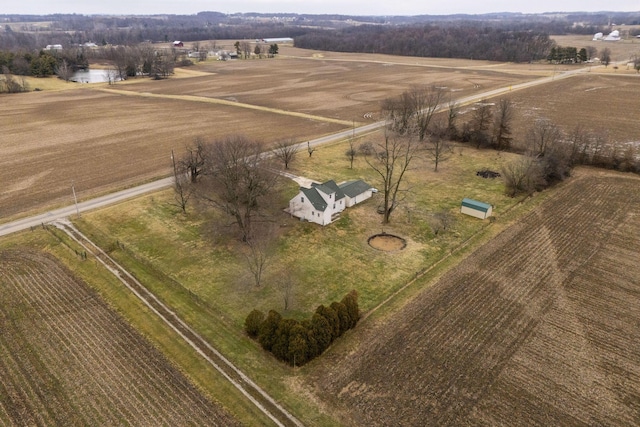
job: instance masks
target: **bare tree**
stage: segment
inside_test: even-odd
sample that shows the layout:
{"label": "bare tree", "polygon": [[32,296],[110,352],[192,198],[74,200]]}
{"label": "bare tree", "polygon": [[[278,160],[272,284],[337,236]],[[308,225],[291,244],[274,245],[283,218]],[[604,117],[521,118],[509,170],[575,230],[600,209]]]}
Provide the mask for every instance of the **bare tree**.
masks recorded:
{"label": "bare tree", "polygon": [[353,163],[357,154],[357,151],[355,146],[356,142],[355,131],[355,127],[352,134],[352,135],[348,140],[349,147],[348,148],[345,153],[346,156],[350,163],[350,169],[353,169]]}
{"label": "bare tree", "polygon": [[295,287],[295,275],[291,273],[293,266],[288,266],[279,276],[278,280],[277,285],[282,297],[284,306],[284,311],[287,311],[291,306],[293,302]]}
{"label": "bare tree", "polygon": [[445,231],[455,222],[455,218],[447,209],[442,209],[432,215],[429,221],[429,224],[432,229],[433,233],[437,236],[441,231]]}
{"label": "bare tree", "polygon": [[493,125],[493,142],[496,149],[501,151],[510,149],[513,138],[511,137],[512,131],[511,127],[514,116],[514,107],[512,102],[504,98],[500,100],[495,116],[495,119]]}
{"label": "bare tree", "polygon": [[506,164],[500,169],[505,181],[505,191],[508,196],[514,197],[518,194],[523,193],[530,195],[534,193],[539,188],[545,185],[542,169],[537,159],[529,155],[525,155],[520,158]]}
{"label": "bare tree", "polygon": [[276,146],[273,151],[275,157],[280,160],[284,163],[285,169],[288,169],[289,164],[293,161],[299,149],[298,143],[295,140],[289,139],[287,140],[283,140],[276,143]]}
{"label": "bare tree", "polygon": [[413,121],[415,112],[414,105],[414,101],[410,92],[406,91],[396,98],[387,98],[381,103],[382,116],[387,120],[392,131],[402,135],[413,130]]}
{"label": "bare tree", "polygon": [[438,123],[434,127],[434,131],[430,133],[428,140],[427,140],[425,149],[428,157],[434,162],[434,171],[437,172],[439,163],[446,161],[453,155],[453,148],[447,137],[447,129],[442,124]]}
{"label": "bare tree", "polygon": [[455,100],[449,100],[447,108],[447,132],[449,140],[457,140],[458,136],[457,124],[457,120],[459,113],[459,106]]}
{"label": "bare tree", "polygon": [[242,136],[233,135],[215,141],[207,147],[207,172],[201,181],[200,197],[232,218],[232,224],[237,225],[243,241],[247,242],[253,237],[252,230],[253,221],[260,215],[267,204],[266,199],[271,197],[279,175],[272,172],[261,155],[261,145]]}
{"label": "bare tree", "polygon": [[191,183],[196,183],[203,174],[207,165],[207,158],[206,160],[207,151],[205,147],[205,143],[203,139],[198,137],[194,141],[193,145],[186,148],[185,155],[178,162],[179,170],[183,171],[189,176]]}
{"label": "bare tree", "polygon": [[243,41],[241,42],[240,43],[240,49],[242,50],[243,56],[246,60],[247,59],[250,57],[251,53],[251,44],[247,41]]}
{"label": "bare tree", "polygon": [[307,150],[310,158],[312,155],[316,150],[316,148],[315,147],[311,147],[309,140],[307,143]]}
{"label": "bare tree", "polygon": [[577,125],[568,137],[567,142],[570,147],[570,155],[569,159],[571,165],[582,164],[588,163],[589,155],[591,148],[591,138],[586,130],[581,125]]}
{"label": "bare tree", "polygon": [[430,87],[413,87],[409,93],[409,96],[412,102],[412,108],[416,123],[416,128],[418,132],[419,141],[423,141],[427,136],[429,132],[429,126],[433,116],[439,108],[444,98],[445,93],[443,89],[432,86]]}
{"label": "bare tree", "polygon": [[545,156],[550,147],[559,143],[562,137],[560,129],[552,122],[547,119],[543,118],[535,121],[533,125],[527,133],[525,139],[528,150],[533,156]]}
{"label": "bare tree", "polygon": [[375,172],[378,176],[380,181],[383,195],[383,223],[389,223],[391,214],[400,202],[400,196],[407,191],[403,186],[404,180],[412,160],[416,154],[419,145],[414,141],[411,134],[405,135],[400,135],[387,127],[385,131],[383,142],[376,146],[374,155],[370,157],[366,157],[366,162]]}
{"label": "bare tree", "polygon": [[603,49],[600,53],[600,60],[605,66],[606,67],[610,64],[611,60],[611,51],[609,47]]}
{"label": "bare tree", "polygon": [[482,100],[476,107],[473,112],[470,124],[471,138],[471,142],[475,144],[477,149],[488,144],[489,139],[487,133],[493,117],[492,105]]}
{"label": "bare tree", "polygon": [[254,232],[250,238],[246,240],[246,246],[244,255],[248,269],[253,277],[255,286],[260,288],[263,276],[268,267],[273,254],[272,250],[272,246],[274,239],[274,231],[271,224],[267,224]]}
{"label": "bare tree", "polygon": [[61,79],[67,82],[69,82],[70,81],[72,77],[74,72],[71,66],[70,66],[66,60],[63,60],[56,68],[56,75]]}
{"label": "bare tree", "polygon": [[179,170],[175,160],[174,154],[172,149],[171,156],[174,175],[174,199],[176,206],[180,207],[183,213],[186,213],[186,207],[193,193],[193,186],[190,184],[188,174],[183,170]]}

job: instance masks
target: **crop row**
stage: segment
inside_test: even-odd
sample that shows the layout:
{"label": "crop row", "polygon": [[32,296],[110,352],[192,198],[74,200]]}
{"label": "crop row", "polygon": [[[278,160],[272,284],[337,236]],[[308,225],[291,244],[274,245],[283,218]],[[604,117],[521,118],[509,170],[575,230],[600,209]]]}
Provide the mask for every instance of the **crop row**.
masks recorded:
{"label": "crop row", "polygon": [[640,287],[640,266],[633,262],[633,253],[640,250],[640,222],[634,213],[640,210],[639,180],[601,177],[589,177],[577,180],[561,190],[559,196],[549,201],[475,253],[421,295],[382,327],[363,339],[364,344],[342,364],[332,367],[334,372],[320,372],[321,389],[344,401],[346,407],[353,407],[352,416],[355,423],[372,425],[401,424],[458,425],[462,424],[511,425],[581,425],[598,424],[633,425],[639,419],[640,365]]}
{"label": "crop row", "polygon": [[[19,350],[20,342],[28,342],[41,364],[22,358],[11,365],[7,371],[17,390],[34,391],[2,402],[2,408],[16,423],[21,424],[20,419],[33,420],[48,414],[50,420],[44,424],[58,424],[61,416],[68,420],[75,418],[78,424],[91,424],[98,421],[102,424],[173,425],[200,425],[217,421],[233,424],[230,418],[203,397],[188,381],[137,333],[103,303],[82,283],[76,280],[56,262],[46,255],[20,252],[22,253],[3,253],[2,274],[6,279],[2,283],[5,292],[13,295],[13,307],[4,307],[17,322],[12,329],[10,353]],[[57,386],[57,395],[42,389],[53,381]],[[21,408],[22,417],[16,419],[15,408]]]}

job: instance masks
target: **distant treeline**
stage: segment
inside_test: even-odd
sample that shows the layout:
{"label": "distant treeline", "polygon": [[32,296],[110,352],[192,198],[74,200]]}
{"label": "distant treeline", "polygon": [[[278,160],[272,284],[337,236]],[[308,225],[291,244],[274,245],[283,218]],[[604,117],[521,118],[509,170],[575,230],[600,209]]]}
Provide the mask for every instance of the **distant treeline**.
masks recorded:
{"label": "distant treeline", "polygon": [[424,25],[392,28],[376,26],[366,26],[354,27],[339,31],[325,31],[317,30],[295,38],[295,46],[302,48],[346,52],[376,53],[422,57],[463,58],[499,61],[524,62],[545,59],[554,45],[548,34],[534,31],[517,31],[468,23],[458,26]]}
{"label": "distant treeline", "polygon": [[[104,45],[134,45],[141,42],[164,42],[178,40],[189,42],[208,40],[237,40],[276,37],[302,38],[300,46],[323,45],[332,50],[338,45],[341,50],[386,52],[392,49],[387,42],[391,42],[395,51],[418,51],[417,55],[426,55],[414,46],[423,42],[435,43],[439,38],[430,33],[440,31],[443,39],[438,45],[454,45],[439,56],[454,57],[469,57],[469,51],[461,46],[465,41],[474,42],[474,47],[491,46],[490,56],[518,56],[513,50],[531,45],[537,50],[536,36],[547,34],[592,34],[609,31],[612,23],[631,25],[640,23],[640,12],[616,13],[529,14],[503,13],[477,15],[357,16],[342,15],[274,14],[247,13],[227,14],[216,12],[201,12],[194,15],[87,16],[76,14],[34,15],[0,15],[0,50],[29,50],[40,49],[49,44],[62,44],[64,48],[89,42]],[[375,36],[380,40],[374,45],[367,41],[365,36]],[[408,44],[415,48],[397,47],[396,39]],[[497,54],[501,43],[506,44],[502,49],[505,53]],[[523,43],[515,43],[515,38],[523,38]],[[38,22],[51,22],[45,27]],[[349,48],[346,42],[337,39],[349,39]],[[471,40],[474,35],[483,39]],[[631,29],[629,35],[638,34]],[[360,34],[365,40],[359,40]]]}

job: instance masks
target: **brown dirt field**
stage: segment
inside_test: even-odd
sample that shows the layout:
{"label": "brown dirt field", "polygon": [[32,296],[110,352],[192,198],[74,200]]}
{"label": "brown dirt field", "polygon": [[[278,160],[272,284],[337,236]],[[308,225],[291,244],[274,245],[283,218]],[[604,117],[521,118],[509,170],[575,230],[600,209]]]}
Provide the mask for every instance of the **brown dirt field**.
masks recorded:
{"label": "brown dirt field", "polygon": [[640,268],[637,257],[640,250],[640,177],[589,171],[565,184],[558,194],[470,256],[406,306],[382,321],[365,323],[350,339],[357,342],[336,346],[323,363],[314,367],[307,383],[319,398],[343,415],[345,425],[414,425],[437,426],[483,425],[499,426],[600,425],[635,426],[640,423]]}
{"label": "brown dirt field", "polygon": [[289,132],[302,138],[308,138],[345,129],[343,125],[263,112],[207,103],[106,93],[98,90],[77,89],[57,92],[40,92],[0,97],[11,102],[0,102],[0,126],[2,157],[0,161],[0,182],[4,183],[0,195],[0,217],[5,219],[16,214],[58,203],[67,205],[73,203],[71,184],[73,180],[79,198],[83,199],[103,192],[136,184],[170,174],[171,166],[170,154],[173,148],[178,156],[197,137],[212,137],[235,133],[242,133],[269,141],[276,140]]}
{"label": "brown dirt field", "polygon": [[139,334],[128,325],[83,283],[78,280],[55,259],[43,253],[22,250],[0,251],[0,375],[0,425],[182,425],[240,425],[225,410],[208,400],[175,368]]}
{"label": "brown dirt field", "polygon": [[516,140],[522,140],[526,131],[536,118],[546,118],[551,120],[562,128],[566,133],[570,133],[578,125],[582,125],[585,129],[595,131],[605,130],[613,141],[622,145],[631,142],[640,142],[640,121],[636,119],[638,112],[638,99],[634,94],[640,93],[640,76],[632,75],[624,75],[598,74],[594,72],[556,81],[546,85],[515,92],[504,96],[515,103],[517,113],[513,128],[521,131],[515,133]]}
{"label": "brown dirt field", "polygon": [[[486,90],[511,85],[555,72],[549,64],[511,64],[480,61],[417,58],[308,51],[283,45],[281,58],[264,60],[209,61],[175,73],[179,77],[161,81],[139,79],[114,85],[64,85],[74,89],[0,96],[0,149],[4,155],[0,159],[0,221],[5,222],[29,212],[72,203],[71,183],[73,182],[80,200],[171,174],[170,151],[174,149],[177,155],[198,136],[210,139],[234,133],[240,133],[269,144],[286,137],[302,141],[378,119],[379,101],[419,83],[447,87],[454,97],[468,96]],[[614,103],[603,99],[608,92],[599,91],[602,106]],[[532,94],[547,93],[547,89],[538,89]],[[611,92],[611,96],[624,95],[619,92]],[[627,117],[636,111],[626,111]],[[299,112],[310,116],[295,116]]]}

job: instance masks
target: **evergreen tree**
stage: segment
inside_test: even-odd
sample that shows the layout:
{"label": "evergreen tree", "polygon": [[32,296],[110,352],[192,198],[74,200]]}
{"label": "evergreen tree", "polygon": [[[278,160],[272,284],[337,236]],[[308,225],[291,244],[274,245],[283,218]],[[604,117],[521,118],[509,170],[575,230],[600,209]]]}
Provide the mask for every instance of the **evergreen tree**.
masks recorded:
{"label": "evergreen tree", "polygon": [[259,334],[260,328],[263,322],[265,317],[264,313],[256,309],[254,309],[247,317],[245,320],[245,330],[248,335],[252,338],[257,338]]}
{"label": "evergreen tree", "polygon": [[277,312],[273,310],[270,310],[266,318],[262,323],[260,327],[259,332],[258,339],[263,348],[270,352],[276,339],[276,332],[280,323],[282,316]]}
{"label": "evergreen tree", "polygon": [[360,318],[360,314],[358,304],[358,296],[357,291],[353,290],[343,298],[342,302],[346,307],[347,311],[349,315],[350,323],[350,328],[354,328]]}
{"label": "evergreen tree", "polygon": [[302,366],[308,359],[308,354],[309,350],[307,329],[298,323],[291,328],[289,338],[289,344],[287,360],[295,366]]}
{"label": "evergreen tree", "polygon": [[333,302],[330,307],[335,311],[338,316],[340,327],[340,335],[344,334],[348,330],[350,329],[351,325],[349,314],[346,307],[344,303],[340,302]]}
{"label": "evergreen tree", "polygon": [[324,306],[325,305],[321,305],[317,308],[316,313],[324,317],[328,322],[331,328],[331,342],[337,338],[341,335],[340,330],[340,321],[338,315],[332,308]]}

